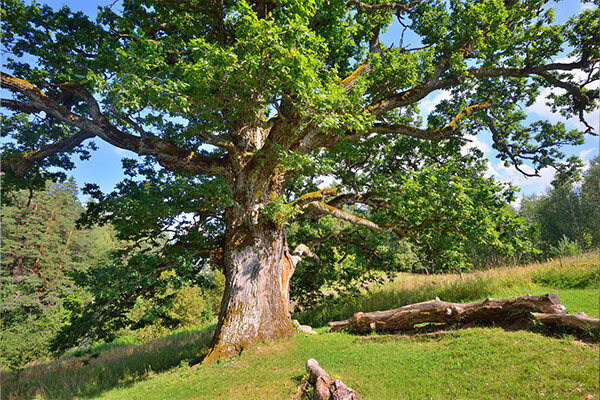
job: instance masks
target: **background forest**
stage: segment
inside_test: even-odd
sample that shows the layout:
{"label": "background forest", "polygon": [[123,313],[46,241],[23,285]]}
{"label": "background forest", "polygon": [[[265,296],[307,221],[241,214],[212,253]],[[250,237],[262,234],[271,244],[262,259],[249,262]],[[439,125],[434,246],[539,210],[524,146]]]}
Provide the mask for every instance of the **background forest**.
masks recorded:
{"label": "background forest", "polygon": [[[86,207],[78,199],[78,189],[72,179],[61,183],[48,183],[44,191],[20,191],[3,199],[2,215],[1,324],[2,333],[1,358],[3,368],[20,369],[30,361],[51,356],[60,331],[71,319],[95,298],[94,293],[106,286],[101,273],[118,267],[112,264],[113,253],[127,254],[128,242],[119,239],[111,226],[86,226],[81,219]],[[580,182],[557,183],[544,194],[524,198],[518,210],[506,205],[508,213],[517,214],[522,236],[508,251],[499,252],[483,245],[471,244],[460,247],[459,261],[450,272],[460,272],[503,265],[510,265],[571,255],[598,248],[600,241],[600,166],[596,157]],[[363,283],[371,283],[401,271],[429,274],[448,271],[449,266],[438,266],[427,248],[409,240],[380,242],[363,248],[351,243],[342,248],[329,241],[343,230],[337,221],[324,219],[318,223],[294,222],[288,228],[289,242],[302,241],[302,237],[318,231],[323,239],[318,247],[319,259],[301,263],[292,282],[292,302],[298,311],[316,305],[333,293],[349,295],[358,291]],[[203,270],[196,286],[174,285],[168,270],[162,273],[171,287],[155,296],[151,294],[138,299],[122,325],[112,327],[114,343],[149,341],[176,329],[205,324],[215,319],[224,285],[224,277],[219,271]],[[94,348],[111,345],[101,341],[90,345]],[[364,237],[365,242],[375,239]]]}

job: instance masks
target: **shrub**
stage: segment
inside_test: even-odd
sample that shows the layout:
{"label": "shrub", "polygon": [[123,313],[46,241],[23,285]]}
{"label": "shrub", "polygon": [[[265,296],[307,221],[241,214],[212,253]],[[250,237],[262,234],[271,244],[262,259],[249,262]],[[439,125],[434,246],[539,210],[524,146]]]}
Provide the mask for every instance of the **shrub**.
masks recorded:
{"label": "shrub", "polygon": [[572,241],[567,237],[563,235],[562,239],[558,243],[556,247],[551,246],[551,254],[554,256],[571,256],[582,255],[583,251],[577,241]]}

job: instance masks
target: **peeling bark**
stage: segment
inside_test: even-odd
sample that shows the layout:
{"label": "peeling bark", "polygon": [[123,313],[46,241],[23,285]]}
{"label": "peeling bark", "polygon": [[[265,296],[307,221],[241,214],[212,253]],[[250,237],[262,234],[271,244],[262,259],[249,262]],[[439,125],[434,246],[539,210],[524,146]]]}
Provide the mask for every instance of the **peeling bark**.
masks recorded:
{"label": "peeling bark", "polygon": [[[283,226],[261,215],[261,211],[273,198],[283,192],[284,178],[269,170],[260,170],[246,165],[244,170],[238,171],[239,178],[232,183],[235,205],[227,209],[225,213],[226,230],[222,261],[226,279],[225,290],[220,311],[219,320],[209,353],[203,363],[210,363],[237,355],[257,342],[284,339],[295,334],[288,308],[289,294],[289,281],[294,271],[297,261],[288,255],[286,238]],[[244,167],[240,160],[240,167]]]}
{"label": "peeling bark", "polygon": [[259,341],[269,341],[286,338],[295,334],[285,299],[286,295],[282,285],[276,283],[281,282],[284,269],[283,244],[281,232],[266,232],[262,237],[255,237],[254,243],[231,249],[225,249],[226,286],[218,324],[209,353],[203,363],[210,363],[237,355]]}

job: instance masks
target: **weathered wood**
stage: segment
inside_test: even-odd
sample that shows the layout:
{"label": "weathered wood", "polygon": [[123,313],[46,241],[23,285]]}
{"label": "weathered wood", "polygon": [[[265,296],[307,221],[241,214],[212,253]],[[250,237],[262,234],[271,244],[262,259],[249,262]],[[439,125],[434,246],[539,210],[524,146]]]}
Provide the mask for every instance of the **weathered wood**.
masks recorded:
{"label": "weathered wood", "polygon": [[566,308],[561,304],[557,295],[551,293],[544,295],[532,296],[528,295],[506,299],[487,299],[482,301],[465,304],[461,304],[442,301],[438,299],[405,306],[397,309],[365,313],[359,312],[347,320],[330,322],[327,324],[333,330],[347,329],[356,333],[367,333],[374,330],[381,331],[404,331],[413,330],[415,325],[425,323],[442,323],[446,324],[478,322],[499,325],[508,325],[518,322],[526,322],[530,320],[530,313],[537,312],[553,315],[559,315],[566,314]]}
{"label": "weathered wood", "polygon": [[362,400],[355,392],[354,390],[349,388],[339,379],[332,379],[330,375],[321,367],[315,359],[309,359],[306,364],[306,370],[309,375],[308,379],[308,383],[314,385],[313,400]]}
{"label": "weathered wood", "polygon": [[535,312],[531,314],[535,320],[545,325],[560,326],[566,326],[577,330],[586,332],[595,331],[600,331],[600,319],[588,316],[584,313],[572,314],[557,314],[537,313]]}

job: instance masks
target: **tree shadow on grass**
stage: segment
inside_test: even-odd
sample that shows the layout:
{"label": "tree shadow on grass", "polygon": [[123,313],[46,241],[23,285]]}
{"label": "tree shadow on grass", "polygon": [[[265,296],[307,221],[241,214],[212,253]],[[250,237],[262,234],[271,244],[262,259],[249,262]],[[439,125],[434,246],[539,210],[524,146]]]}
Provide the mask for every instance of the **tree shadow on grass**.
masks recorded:
{"label": "tree shadow on grass", "polygon": [[372,335],[357,335],[356,340],[361,341],[371,341],[379,343],[383,343],[403,338],[411,338],[412,340],[423,341],[440,340],[451,339],[460,334],[460,331],[476,327],[483,328],[500,328],[507,332],[522,331],[527,331],[550,337],[557,339],[573,339],[589,345],[597,345],[600,341],[600,335],[596,332],[583,332],[567,327],[553,327],[534,323],[528,320],[517,320],[510,323],[503,324],[489,323],[490,324],[482,323],[450,324],[436,323],[422,324],[415,329],[408,331],[386,332],[376,332]]}
{"label": "tree shadow on grass", "polygon": [[91,397],[116,387],[123,387],[148,378],[155,374],[183,364],[187,365],[189,359],[198,359],[206,354],[215,326],[211,325],[197,330],[190,330],[167,336],[141,345],[117,347],[99,354],[96,358],[82,357],[74,357],[30,365],[18,373],[2,372],[1,398],[11,400],[36,398],[51,399],[72,399],[76,397]]}

